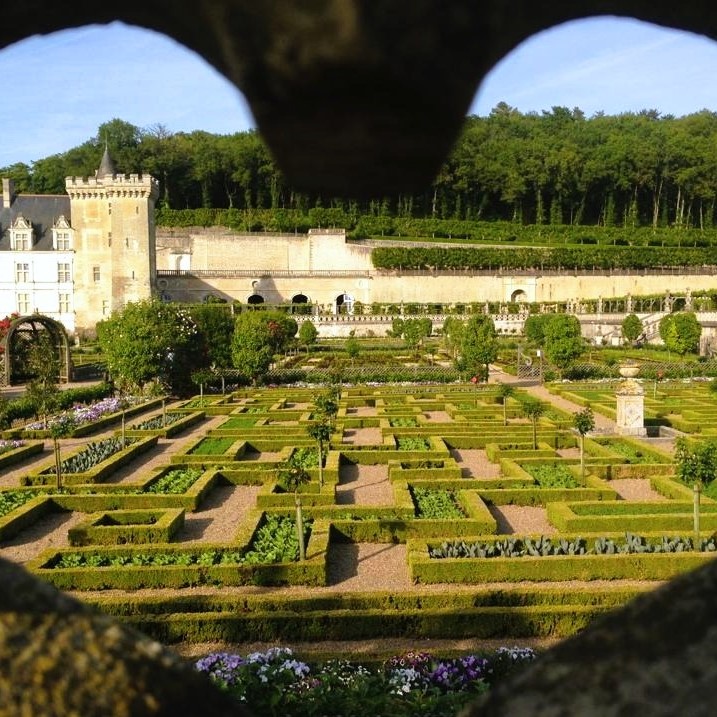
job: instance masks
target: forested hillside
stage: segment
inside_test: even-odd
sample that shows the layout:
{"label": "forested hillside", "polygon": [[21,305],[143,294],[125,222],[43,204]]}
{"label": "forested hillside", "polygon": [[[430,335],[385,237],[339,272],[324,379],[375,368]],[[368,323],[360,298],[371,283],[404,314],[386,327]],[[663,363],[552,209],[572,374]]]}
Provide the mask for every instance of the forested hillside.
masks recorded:
{"label": "forested hillside", "polygon": [[[319,224],[344,225],[358,235],[461,236],[481,239],[474,222],[504,222],[516,226],[537,225],[559,233],[565,225],[592,227],[627,230],[643,227],[654,229],[711,229],[715,224],[717,188],[717,113],[706,111],[675,119],[652,110],[634,114],[585,117],[580,110],[557,107],[540,114],[523,114],[502,103],[487,117],[469,117],[456,147],[433,184],[417,195],[381,198],[361,203],[300,194],[288,188],[256,132],[220,136],[199,132],[173,134],[161,125],[142,129],[116,118],[100,126],[96,137],[65,153],[0,169],[0,174],[14,178],[20,192],[63,193],[65,176],[93,175],[106,140],[121,172],[148,171],[160,180],[159,223],[211,224],[217,221],[239,224],[244,228],[286,231]],[[483,235],[483,239],[510,239],[510,229],[494,237]],[[178,214],[171,210],[200,210]]]}

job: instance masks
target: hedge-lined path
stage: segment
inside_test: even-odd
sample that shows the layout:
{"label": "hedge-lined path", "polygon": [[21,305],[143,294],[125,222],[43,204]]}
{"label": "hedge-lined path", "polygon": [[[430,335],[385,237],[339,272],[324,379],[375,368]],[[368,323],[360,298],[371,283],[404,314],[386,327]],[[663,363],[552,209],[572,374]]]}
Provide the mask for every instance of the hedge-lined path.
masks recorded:
{"label": "hedge-lined path", "polygon": [[388,475],[388,466],[384,464],[372,465],[342,464],[339,470],[339,482],[336,487],[336,503],[342,505],[359,505],[392,506],[394,502],[394,495],[393,488]]}
{"label": "hedge-lined path", "polygon": [[460,467],[464,478],[474,478],[478,479],[483,478],[487,479],[500,477],[501,473],[499,464],[489,461],[485,449],[458,449],[452,448],[450,453]]}
{"label": "hedge-lined path", "polygon": [[651,487],[649,479],[641,479],[614,479],[610,480],[610,487],[616,491],[620,499],[627,501],[632,501],[643,502],[647,501],[654,502],[663,502],[667,500],[664,496],[656,491]]}
{"label": "hedge-lined path", "polygon": [[405,544],[367,543],[348,544],[332,543],[329,548],[328,571],[328,586],[334,589],[357,591],[410,590],[413,586],[409,576],[407,557],[407,549]]}
{"label": "hedge-lined path", "polygon": [[232,542],[240,526],[251,509],[255,507],[257,496],[261,490],[261,486],[225,485],[214,486],[208,497],[202,503],[198,511],[185,514],[185,526],[175,538],[176,542],[187,543],[210,542]]}
{"label": "hedge-lined path", "polygon": [[513,505],[504,505],[498,506],[490,504],[488,508],[491,514],[496,520],[498,534],[540,534],[549,535],[557,533],[556,528],[547,520],[547,510],[543,507],[536,507]]}
{"label": "hedge-lined path", "polygon": [[361,446],[368,446],[381,445],[383,441],[381,429],[373,427],[365,427],[367,428],[344,429],[342,439],[342,444]]}
{"label": "hedge-lined path", "polygon": [[51,513],[43,517],[11,539],[3,542],[0,547],[0,554],[5,558],[23,564],[36,557],[45,549],[69,547],[68,531],[87,518],[86,514],[78,512],[63,512]]}

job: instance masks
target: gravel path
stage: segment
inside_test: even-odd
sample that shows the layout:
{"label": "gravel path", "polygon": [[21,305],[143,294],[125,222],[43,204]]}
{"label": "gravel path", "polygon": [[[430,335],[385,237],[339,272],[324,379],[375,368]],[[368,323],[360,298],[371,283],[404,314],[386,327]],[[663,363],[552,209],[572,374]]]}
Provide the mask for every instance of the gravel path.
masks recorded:
{"label": "gravel path", "polygon": [[456,461],[461,468],[463,477],[465,478],[486,479],[499,478],[501,474],[499,465],[488,460],[485,449],[450,449],[450,454]]}
{"label": "gravel path", "polygon": [[541,534],[548,535],[557,533],[555,527],[548,521],[546,509],[542,507],[535,507],[512,505],[505,505],[501,506],[489,505],[489,511],[496,520],[498,528],[498,534]]}
{"label": "gravel path", "polygon": [[609,486],[616,491],[620,499],[627,501],[636,501],[640,502],[655,501],[663,501],[667,500],[666,498],[651,487],[649,479],[615,479],[609,481]]}
{"label": "gravel path", "polygon": [[36,557],[45,549],[69,547],[68,530],[84,520],[88,517],[83,513],[57,512],[45,516],[13,538],[2,543],[0,547],[0,554],[5,558],[20,563],[24,563]]}
{"label": "gravel path", "polygon": [[216,486],[201,506],[199,511],[186,514],[184,528],[175,538],[176,542],[189,543],[205,542],[218,543],[232,541],[239,527],[255,504],[257,495],[261,491],[261,486]]}
{"label": "gravel path", "polygon": [[376,505],[389,506],[393,505],[394,497],[393,489],[388,477],[388,466],[384,464],[374,465],[361,465],[343,464],[339,470],[339,483],[336,487],[336,503],[342,505],[354,504],[359,505]]}
{"label": "gravel path", "polygon": [[382,434],[380,428],[369,427],[365,428],[344,429],[342,439],[342,444],[368,446],[381,445],[383,440]]}
{"label": "gravel path", "polygon": [[431,411],[423,413],[426,418],[427,422],[434,423],[449,423],[453,422],[453,419],[449,413],[445,411]]}

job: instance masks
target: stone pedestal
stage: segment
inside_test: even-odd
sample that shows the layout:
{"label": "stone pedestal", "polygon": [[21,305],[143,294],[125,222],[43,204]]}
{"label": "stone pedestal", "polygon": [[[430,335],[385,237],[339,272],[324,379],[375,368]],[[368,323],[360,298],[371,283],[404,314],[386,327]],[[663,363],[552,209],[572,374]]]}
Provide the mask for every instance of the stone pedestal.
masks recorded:
{"label": "stone pedestal", "polygon": [[618,434],[642,436],[646,435],[646,430],[644,424],[644,391],[639,382],[632,378],[628,378],[621,382],[616,392],[617,404],[617,410],[616,421]]}

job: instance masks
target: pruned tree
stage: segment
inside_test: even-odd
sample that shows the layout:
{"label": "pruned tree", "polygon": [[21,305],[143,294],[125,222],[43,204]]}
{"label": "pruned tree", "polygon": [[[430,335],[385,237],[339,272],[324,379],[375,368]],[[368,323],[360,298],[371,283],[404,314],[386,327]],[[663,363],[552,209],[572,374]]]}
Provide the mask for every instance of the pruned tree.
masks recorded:
{"label": "pruned tree", "polygon": [[498,384],[498,396],[501,400],[503,411],[503,425],[506,426],[508,422],[507,417],[507,400],[515,394],[515,388],[513,385],[502,382]]}
{"label": "pruned tree", "polygon": [[580,450],[580,462],[581,478],[585,476],[585,454],[584,445],[585,435],[595,429],[595,420],[593,412],[590,406],[586,406],[582,411],[576,412],[573,416],[573,425],[579,434]]}
{"label": "pruned tree", "polygon": [[523,416],[529,418],[532,424],[532,429],[533,449],[537,451],[537,422],[544,414],[546,410],[545,404],[540,400],[532,396],[528,396],[522,400],[521,412]]}
{"label": "pruned tree", "polygon": [[280,464],[277,468],[277,478],[280,485],[286,490],[294,493],[296,513],[296,528],[299,547],[299,557],[301,561],[305,560],[305,545],[302,508],[299,492],[300,486],[310,481],[310,476],[307,470],[302,467],[286,461]]}

